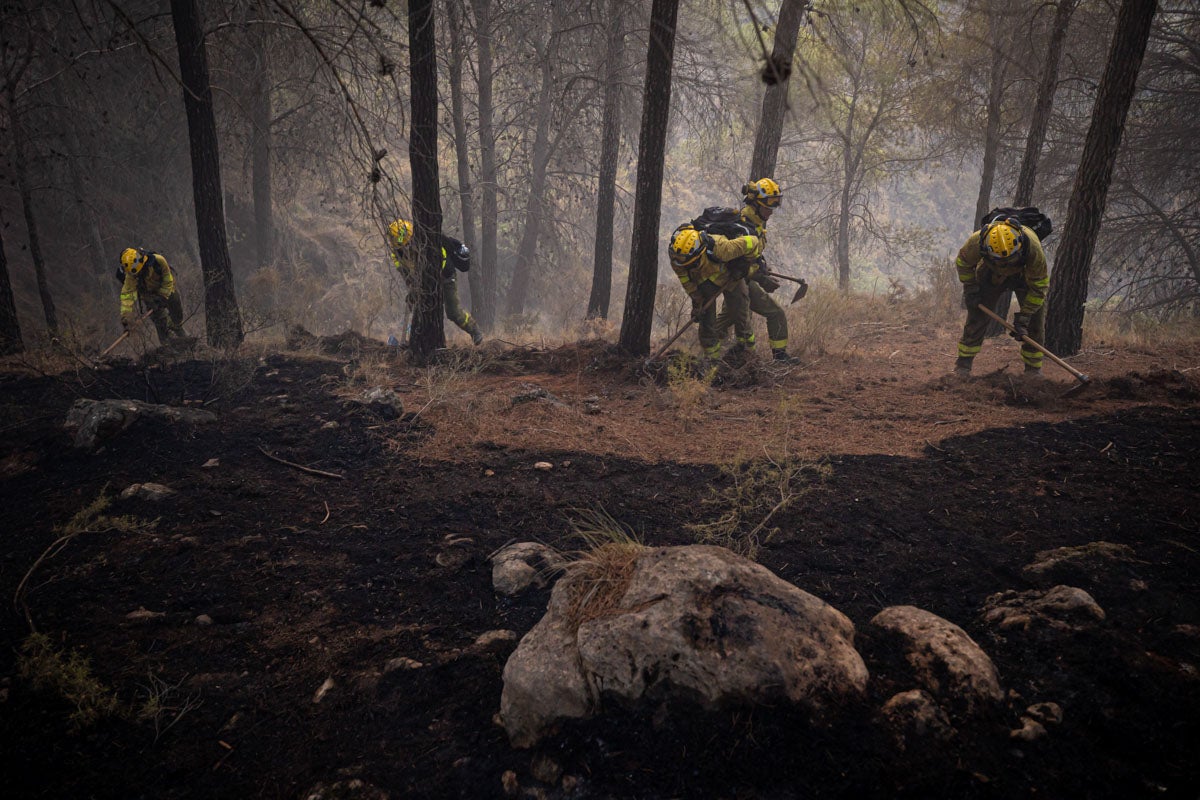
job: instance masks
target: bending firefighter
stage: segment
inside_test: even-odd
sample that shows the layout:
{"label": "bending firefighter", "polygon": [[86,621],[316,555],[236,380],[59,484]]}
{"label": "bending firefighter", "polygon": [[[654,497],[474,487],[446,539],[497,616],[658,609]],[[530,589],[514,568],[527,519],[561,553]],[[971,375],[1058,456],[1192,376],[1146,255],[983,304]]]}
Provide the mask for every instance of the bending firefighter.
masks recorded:
{"label": "bending firefighter", "polygon": [[[1016,331],[1013,337],[1019,340],[1024,334],[1041,344],[1044,336],[1045,302],[1049,281],[1046,259],[1039,239],[1032,229],[1010,218],[992,222],[972,234],[959,252],[956,263],[967,314],[955,368],[958,374],[969,374],[974,358],[980,351],[990,319],[978,307],[979,303],[992,309],[1002,293],[1011,289],[1020,303],[1020,309],[1014,316],[1012,324]],[[1040,375],[1043,357],[1041,352],[1023,343],[1020,350],[1026,373]]]}
{"label": "bending firefighter", "polygon": [[148,310],[152,311],[151,317],[157,332],[160,343],[165,343],[169,337],[184,337],[182,302],[172,272],[165,258],[159,254],[135,248],[125,248],[120,257],[123,273],[123,282],[120,294],[120,320],[123,328],[129,330],[139,318],[134,308],[138,302]]}
{"label": "bending firefighter", "polygon": [[[671,265],[692,302],[692,320],[699,324],[699,341],[706,357],[714,359],[720,356],[721,341],[716,328],[715,296],[723,293],[727,307],[733,294],[744,290],[743,276],[758,271],[757,259],[761,252],[761,240],[757,236],[749,235],[733,238],[701,232],[686,224],[675,231],[668,249]],[[738,319],[738,324],[749,328],[748,319]],[[749,314],[742,304],[740,313],[745,317]]]}
{"label": "bending firefighter", "polygon": [[[769,295],[781,285],[768,275],[758,271],[747,274],[747,278],[736,290],[726,294],[723,308],[716,321],[717,340],[723,340],[732,324],[735,332],[736,349],[752,349],[756,343],[748,312],[753,312],[765,318],[772,357],[778,361],[795,361],[787,354],[788,326],[785,310]],[[770,178],[761,178],[743,186],[744,204],[739,213],[739,224],[747,233],[758,237],[764,250],[766,242],[766,222],[782,201],[781,190],[777,182]]]}
{"label": "bending firefighter", "polygon": [[[474,318],[462,308],[458,297],[455,271],[467,272],[470,266],[469,249],[459,240],[443,234],[440,238],[441,254],[442,292],[446,316],[461,329],[470,335],[475,346],[483,342],[483,337]],[[409,297],[413,297],[419,285],[413,249],[410,245],[413,237],[413,227],[410,221],[399,219],[389,225],[390,254],[394,265],[404,278]]]}

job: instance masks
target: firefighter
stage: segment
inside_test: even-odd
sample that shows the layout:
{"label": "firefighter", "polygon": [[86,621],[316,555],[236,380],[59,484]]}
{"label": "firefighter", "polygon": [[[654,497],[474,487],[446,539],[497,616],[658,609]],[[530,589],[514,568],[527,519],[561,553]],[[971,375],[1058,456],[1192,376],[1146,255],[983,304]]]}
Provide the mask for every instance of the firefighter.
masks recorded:
{"label": "firefighter", "polygon": [[129,330],[137,320],[135,305],[140,301],[141,305],[152,311],[151,318],[156,329],[160,344],[165,344],[170,337],[184,337],[182,304],[173,274],[165,258],[159,254],[141,249],[127,248],[122,252],[120,259],[123,275],[123,281],[120,296],[120,320],[123,328]]}
{"label": "firefighter", "polygon": [[[749,312],[765,317],[772,356],[778,362],[793,363],[797,360],[787,354],[788,326],[785,310],[769,295],[781,285],[763,271],[756,271],[753,275],[749,275],[740,287],[726,295],[723,308],[716,321],[716,333],[723,340],[732,324],[737,341],[736,348],[753,348],[755,343]],[[765,247],[767,221],[782,201],[781,190],[777,182],[770,178],[761,178],[743,186],[744,204],[739,213],[741,225],[750,233],[759,238]],[[736,323],[739,319],[744,320],[743,326]]]}
{"label": "firefighter", "polygon": [[[1045,302],[1049,281],[1046,258],[1039,239],[1032,229],[1021,225],[1016,219],[1008,218],[991,222],[972,234],[958,253],[956,265],[963,292],[963,302],[968,314],[958,347],[955,373],[962,375],[970,374],[974,357],[979,353],[990,320],[978,307],[979,303],[992,309],[1003,292],[1012,290],[1021,306],[1011,322],[1016,333],[1010,334],[1019,341],[1026,335],[1041,344],[1044,336]],[[1020,352],[1027,376],[1040,376],[1043,358],[1041,351],[1022,343]]]}
{"label": "firefighter", "polygon": [[[446,316],[461,329],[470,335],[475,346],[481,344],[483,339],[476,320],[461,307],[456,286],[456,271],[467,272],[470,266],[469,250],[465,244],[458,239],[442,234],[439,239],[441,251],[442,292]],[[418,287],[416,262],[411,244],[413,233],[413,225],[409,220],[398,219],[389,225],[389,238],[391,261],[404,278],[409,298],[414,297]]]}
{"label": "firefighter", "polygon": [[[676,229],[669,244],[668,255],[673,269],[692,302],[692,320],[698,323],[699,342],[706,358],[715,359],[720,358],[721,338],[717,332],[715,303],[708,302],[719,294],[723,294],[728,308],[731,296],[743,289],[743,276],[756,274],[762,245],[759,237],[751,235],[729,238],[719,235],[711,235],[697,230],[688,224]],[[744,305],[737,306],[744,318],[733,321],[748,328],[748,312]],[[745,272],[741,272],[741,265],[748,265]]]}

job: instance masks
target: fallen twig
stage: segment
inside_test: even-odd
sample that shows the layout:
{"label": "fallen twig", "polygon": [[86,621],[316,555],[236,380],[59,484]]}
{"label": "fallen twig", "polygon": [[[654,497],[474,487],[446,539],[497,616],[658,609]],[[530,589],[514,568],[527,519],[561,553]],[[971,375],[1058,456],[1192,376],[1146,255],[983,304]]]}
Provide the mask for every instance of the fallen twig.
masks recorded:
{"label": "fallen twig", "polygon": [[260,445],[257,447],[261,453],[272,460],[307,473],[340,480],[344,479],[343,475],[316,469],[283,459],[272,454]]}
{"label": "fallen twig", "polygon": [[324,501],[325,511],[326,512],[324,517],[319,524],[323,524],[329,520],[330,516],[330,509],[328,505],[327,501]]}

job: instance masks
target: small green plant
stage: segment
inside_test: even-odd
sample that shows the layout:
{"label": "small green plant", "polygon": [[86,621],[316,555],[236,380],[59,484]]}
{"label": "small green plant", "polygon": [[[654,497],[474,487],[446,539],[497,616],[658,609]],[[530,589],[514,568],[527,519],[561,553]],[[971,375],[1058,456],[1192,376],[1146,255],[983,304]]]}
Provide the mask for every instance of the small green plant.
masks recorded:
{"label": "small green plant", "polygon": [[686,432],[694,424],[701,420],[703,407],[709,398],[712,386],[717,374],[717,365],[704,365],[688,354],[683,354],[670,360],[667,367],[667,386],[677,411],[677,416]]}
{"label": "small green plant", "polygon": [[583,543],[566,569],[572,591],[568,616],[575,628],[585,622],[605,616],[616,608],[628,587],[636,560],[646,549],[639,536],[627,526],[617,521],[602,508],[576,510],[568,522],[574,534]]}
{"label": "small green plant", "polygon": [[701,501],[703,507],[715,510],[716,517],[709,522],[689,524],[688,529],[694,533],[697,543],[719,545],[756,561],[761,547],[778,534],[778,528],[772,525],[773,520],[833,472],[829,464],[805,462],[785,456],[776,459],[768,455],[761,460],[739,461],[720,468],[729,481],[725,488],[711,490],[709,496]]}
{"label": "small green plant", "polygon": [[64,653],[56,648],[46,635],[34,632],[23,640],[18,658],[18,674],[36,690],[57,694],[74,707],[69,719],[76,730],[82,729],[117,711],[119,702],[111,690],[92,674],[89,660],[77,652]]}

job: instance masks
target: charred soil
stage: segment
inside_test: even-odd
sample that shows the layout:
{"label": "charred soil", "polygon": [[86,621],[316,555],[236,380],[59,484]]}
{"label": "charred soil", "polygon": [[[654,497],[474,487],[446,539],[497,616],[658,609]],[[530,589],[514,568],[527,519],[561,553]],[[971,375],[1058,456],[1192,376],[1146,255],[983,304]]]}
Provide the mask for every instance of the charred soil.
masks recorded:
{"label": "charred soil", "polygon": [[[21,596],[3,615],[0,747],[6,776],[22,797],[301,797],[316,784],[360,779],[398,797],[546,796],[551,797],[1195,797],[1200,791],[1200,501],[1200,395],[1193,374],[1174,365],[1200,361],[1193,348],[1156,361],[1138,352],[1091,356],[1095,385],[1077,398],[1060,398],[1070,382],[1023,383],[989,352],[970,381],[947,378],[918,355],[924,336],[891,355],[894,343],[776,371],[760,363],[681,393],[598,343],[548,350],[492,350],[422,371],[362,339],[337,350],[119,365],[40,376],[15,368],[0,376],[2,406],[0,591]],[[991,717],[964,724],[945,746],[902,750],[874,724],[878,707],[902,686],[884,670],[872,678],[869,700],[821,726],[774,709],[641,715],[622,709],[565,728],[534,751],[513,749],[495,721],[507,651],[478,647],[476,637],[494,629],[528,632],[545,609],[545,589],[507,600],[493,592],[488,555],[508,542],[534,539],[568,551],[578,546],[568,522],[576,509],[602,508],[652,545],[691,543],[713,509],[700,501],[729,483],[734,465],[769,456],[825,465],[824,474],[775,517],[757,557],[766,567],[849,615],[871,647],[866,623],[886,605],[917,605],[962,626],[994,659],[1009,699]],[[1099,541],[1129,545],[1136,557],[1084,586],[1108,614],[1096,630],[1051,638],[994,633],[979,616],[989,594],[1032,587],[1022,569],[1039,551]],[[135,424],[94,453],[75,450],[61,423],[75,398],[133,398],[213,409],[219,422],[196,427]],[[117,710],[79,726],[66,699],[17,673],[30,622],[62,653],[77,653],[116,700]],[[30,571],[78,512],[104,493],[114,498],[108,511],[148,523],[126,532],[101,524],[86,528]],[[1046,700],[1063,706],[1063,721],[1033,743],[1009,738],[1026,706]],[[407,410],[392,420],[350,401],[374,384],[397,389]],[[165,483],[178,493],[160,502],[116,497],[130,483]]]}

